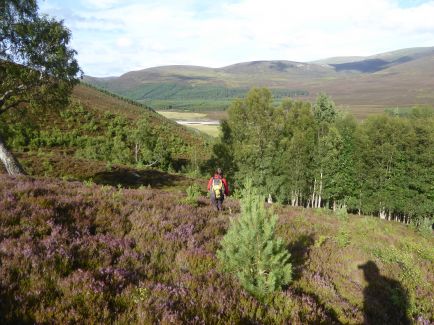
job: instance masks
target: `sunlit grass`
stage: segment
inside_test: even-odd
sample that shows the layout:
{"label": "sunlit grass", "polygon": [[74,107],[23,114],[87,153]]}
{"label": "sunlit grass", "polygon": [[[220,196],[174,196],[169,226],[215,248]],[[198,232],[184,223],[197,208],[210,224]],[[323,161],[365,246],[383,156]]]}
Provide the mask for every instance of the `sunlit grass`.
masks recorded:
{"label": "sunlit grass", "polygon": [[187,112],[164,111],[163,111],[156,111],[160,114],[169,119],[180,120],[199,120],[203,119],[207,117],[207,115],[203,113]]}
{"label": "sunlit grass", "polygon": [[220,133],[219,126],[217,125],[206,125],[194,124],[192,125],[188,125],[188,127],[198,130],[209,135],[213,137],[218,137]]}

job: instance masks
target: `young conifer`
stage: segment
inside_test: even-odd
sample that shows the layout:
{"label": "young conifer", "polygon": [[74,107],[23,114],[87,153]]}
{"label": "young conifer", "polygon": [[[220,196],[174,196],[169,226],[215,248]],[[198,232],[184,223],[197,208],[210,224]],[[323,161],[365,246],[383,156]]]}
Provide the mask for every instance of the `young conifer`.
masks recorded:
{"label": "young conifer", "polygon": [[292,266],[289,262],[290,255],[286,249],[282,240],[275,237],[275,229],[277,220],[277,216],[270,214],[265,207],[264,202],[253,187],[251,180],[248,179],[241,203],[242,212],[240,217],[232,222],[227,233],[221,241],[222,248],[216,253],[219,259],[227,271],[233,273],[239,280],[242,286],[254,296],[261,300],[265,299],[267,295],[279,289],[290,282],[292,277]]}

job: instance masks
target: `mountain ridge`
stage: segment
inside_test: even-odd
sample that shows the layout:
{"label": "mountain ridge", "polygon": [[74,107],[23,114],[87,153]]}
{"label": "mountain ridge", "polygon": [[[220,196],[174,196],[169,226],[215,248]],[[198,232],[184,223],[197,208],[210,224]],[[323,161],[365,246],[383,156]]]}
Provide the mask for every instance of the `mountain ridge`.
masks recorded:
{"label": "mountain ridge", "polygon": [[[163,66],[128,72],[118,77],[97,78],[86,76],[85,81],[93,85],[150,105],[156,108],[165,108],[174,107],[182,101],[187,102],[193,99],[181,92],[178,97],[173,95],[173,88],[191,89],[203,92],[203,88],[229,91],[235,89],[248,89],[252,87],[267,87],[279,93],[299,91],[300,97],[309,100],[314,99],[318,92],[324,91],[331,95],[338,105],[360,105],[405,106],[418,104],[422,105],[431,104],[434,99],[434,94],[431,90],[434,78],[429,71],[434,71],[434,47],[421,47],[404,49],[367,56],[337,57],[310,62],[302,62],[286,60],[262,60],[237,63],[219,68],[211,68],[191,65],[187,66],[179,65]],[[228,100],[228,98],[217,95],[213,97],[203,97],[202,108],[207,105],[207,101]],[[170,98],[172,105],[165,105]],[[227,107],[227,102],[222,107]]]}

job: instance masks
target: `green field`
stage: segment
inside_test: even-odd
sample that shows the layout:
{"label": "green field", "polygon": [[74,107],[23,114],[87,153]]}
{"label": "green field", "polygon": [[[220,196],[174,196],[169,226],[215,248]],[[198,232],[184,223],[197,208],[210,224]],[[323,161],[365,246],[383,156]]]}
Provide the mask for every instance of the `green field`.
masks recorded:
{"label": "green field", "polygon": [[195,120],[200,121],[207,117],[207,114],[203,113],[191,112],[168,111],[156,111],[160,114],[169,119],[174,120]]}
{"label": "green field", "polygon": [[198,124],[196,125],[188,125],[189,128],[195,129],[200,131],[213,137],[218,137],[220,133],[219,126],[215,125],[202,125]]}
{"label": "green field", "polygon": [[[211,120],[220,120],[224,118],[224,114],[215,114],[215,112],[203,113],[192,112],[186,111],[181,112],[179,111],[156,111],[161,115],[171,120],[178,120],[196,122],[205,122]],[[218,137],[219,133],[219,125],[197,124],[189,124],[185,126],[193,129],[198,130],[213,137]]]}

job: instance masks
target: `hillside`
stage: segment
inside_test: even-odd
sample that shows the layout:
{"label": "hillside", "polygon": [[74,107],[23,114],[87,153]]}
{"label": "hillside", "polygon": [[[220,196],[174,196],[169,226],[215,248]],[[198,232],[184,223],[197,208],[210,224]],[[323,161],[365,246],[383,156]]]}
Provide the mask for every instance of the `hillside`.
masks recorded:
{"label": "hillside", "polygon": [[[95,89],[81,84],[74,89],[69,106],[62,110],[52,109],[44,111],[12,111],[0,121],[0,129],[6,140],[30,175],[65,177],[76,179],[99,179],[103,175],[112,174],[114,185],[128,183],[123,175],[129,171],[141,174],[140,169],[146,169],[147,161],[160,163],[160,168],[170,168],[176,170],[187,167],[194,160],[208,159],[210,147],[206,137],[171,121],[143,105]],[[140,176],[132,183],[140,185]]]}
{"label": "hillside", "polygon": [[386,107],[406,106],[432,104],[434,97],[432,90],[434,65],[434,47],[405,49],[364,57],[343,57],[326,59],[308,63],[287,61],[257,61],[241,63],[221,68],[211,68],[191,66],[170,66],[150,68],[145,70],[129,72],[119,77],[101,78],[85,77],[86,81],[97,86],[148,104],[157,109],[163,108],[209,110],[224,109],[233,98],[242,97],[250,87],[267,87],[272,89],[274,97],[279,98],[290,96],[313,100],[320,91],[325,91],[331,95],[337,104],[362,114],[364,109],[368,108],[375,112],[381,111]]}
{"label": "hillside", "polygon": [[281,292],[275,294],[267,304],[260,303],[243,290],[235,279],[223,272],[215,256],[221,238],[225,234],[231,219],[239,215],[238,202],[230,199],[226,202],[227,210],[220,214],[211,210],[205,197],[199,198],[199,207],[194,207],[180,203],[183,195],[152,189],[127,189],[38,178],[15,178],[0,174],[0,322],[25,324],[60,323],[88,323],[259,324],[360,324],[370,319],[386,324],[396,324],[396,318],[427,324],[434,322],[433,304],[434,290],[434,238],[416,232],[407,226],[370,217],[351,216],[347,219],[329,211],[272,206],[279,217],[277,232],[283,239],[290,253],[294,272],[293,282]]}

